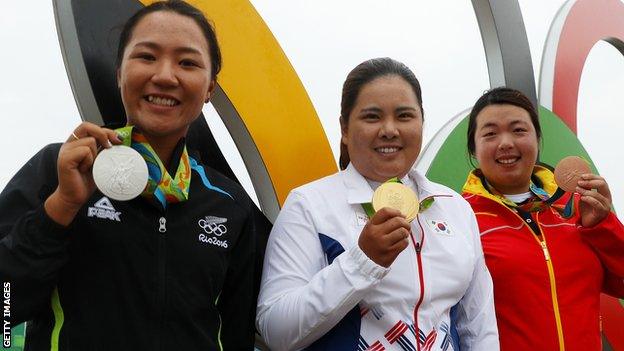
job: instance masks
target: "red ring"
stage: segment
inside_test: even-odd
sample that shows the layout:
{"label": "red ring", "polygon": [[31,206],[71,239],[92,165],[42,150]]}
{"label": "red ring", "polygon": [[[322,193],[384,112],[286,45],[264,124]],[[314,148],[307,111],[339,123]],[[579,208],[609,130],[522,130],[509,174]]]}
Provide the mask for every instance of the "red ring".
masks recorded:
{"label": "red ring", "polygon": [[602,39],[617,38],[624,41],[624,4],[618,0],[578,0],[569,11],[560,35],[554,69],[552,108],[554,113],[562,119],[575,134],[577,130],[577,113],[578,95],[582,71],[586,60],[593,46]]}

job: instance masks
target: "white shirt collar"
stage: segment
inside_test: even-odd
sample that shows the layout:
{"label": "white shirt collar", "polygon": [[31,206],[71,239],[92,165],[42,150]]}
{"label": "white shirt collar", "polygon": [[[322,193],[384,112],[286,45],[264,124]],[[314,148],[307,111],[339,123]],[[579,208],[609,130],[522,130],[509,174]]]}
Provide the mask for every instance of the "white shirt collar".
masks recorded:
{"label": "white shirt collar", "polygon": [[[371,201],[374,191],[373,187],[366,178],[359,173],[351,163],[350,163],[346,169],[341,172],[347,192],[347,200],[349,204],[356,204],[367,203]],[[421,199],[434,194],[428,188],[429,180],[418,172],[414,166],[402,180],[403,183],[409,186],[416,191],[418,198]]]}

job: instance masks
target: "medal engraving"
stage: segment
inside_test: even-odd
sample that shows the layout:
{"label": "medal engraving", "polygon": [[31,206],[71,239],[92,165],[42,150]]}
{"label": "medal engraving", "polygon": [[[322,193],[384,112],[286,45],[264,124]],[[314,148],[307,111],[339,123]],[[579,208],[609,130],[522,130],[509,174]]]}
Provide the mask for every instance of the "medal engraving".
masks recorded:
{"label": "medal engraving", "polygon": [[419,205],[416,194],[408,187],[400,183],[392,182],[387,182],[379,186],[373,195],[372,204],[375,211],[377,211],[384,207],[389,207],[399,210],[406,218],[410,222],[415,218],[418,212]]}
{"label": "medal engraving", "polygon": [[140,194],[144,189],[147,183],[148,177],[148,171],[146,163],[142,156],[136,151],[128,146],[118,145],[100,152],[95,161],[93,167],[93,177],[97,187],[105,195],[113,199],[121,201],[126,201],[134,198]]}
{"label": "medal engraving", "polygon": [[583,174],[592,173],[588,163],[580,157],[574,156],[569,156],[560,161],[555,168],[554,173],[555,181],[560,188],[567,192],[575,192],[577,184]]}

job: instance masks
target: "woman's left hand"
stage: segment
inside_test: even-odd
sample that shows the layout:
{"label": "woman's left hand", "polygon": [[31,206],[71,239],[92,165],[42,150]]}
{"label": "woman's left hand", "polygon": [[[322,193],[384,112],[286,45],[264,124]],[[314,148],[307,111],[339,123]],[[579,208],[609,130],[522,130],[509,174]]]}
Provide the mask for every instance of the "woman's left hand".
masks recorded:
{"label": "woman's left hand", "polygon": [[576,187],[576,192],[580,194],[579,208],[581,219],[581,225],[584,227],[593,227],[605,218],[609,213],[611,209],[612,200],[610,191],[607,183],[601,176],[592,174],[583,174]]}

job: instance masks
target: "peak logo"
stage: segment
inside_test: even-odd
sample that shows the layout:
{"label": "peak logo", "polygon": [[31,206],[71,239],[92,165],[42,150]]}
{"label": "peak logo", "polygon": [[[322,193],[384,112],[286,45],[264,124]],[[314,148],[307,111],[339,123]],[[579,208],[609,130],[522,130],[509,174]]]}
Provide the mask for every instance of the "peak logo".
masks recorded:
{"label": "peak logo", "polygon": [[112,220],[114,221],[121,222],[120,216],[122,212],[117,212],[110,201],[107,197],[103,197],[96,202],[93,206],[88,208],[87,215],[89,217],[93,217]]}

